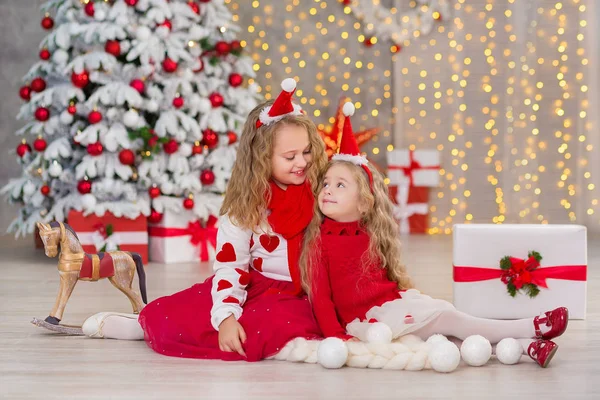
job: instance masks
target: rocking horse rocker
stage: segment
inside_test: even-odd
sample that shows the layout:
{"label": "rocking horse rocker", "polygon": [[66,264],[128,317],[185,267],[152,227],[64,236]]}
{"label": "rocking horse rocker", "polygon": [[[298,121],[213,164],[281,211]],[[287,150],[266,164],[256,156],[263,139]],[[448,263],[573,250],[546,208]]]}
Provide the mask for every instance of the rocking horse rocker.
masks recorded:
{"label": "rocking horse rocker", "polygon": [[[45,320],[34,318],[31,322],[35,325],[60,333],[75,335],[84,335],[80,327],[60,324],[66,304],[78,280],[93,281],[106,278],[130,299],[134,314],[138,314],[147,302],[144,266],[140,254],[122,251],[116,251],[94,254],[85,254],[77,235],[68,224],[60,222],[53,222],[46,224],[37,222],[37,226],[44,246],[46,255],[53,258],[59,255],[58,268],[60,276],[60,289],[53,309]],[[141,296],[131,288],[136,269],[138,274]],[[57,251],[60,244],[60,253]]]}

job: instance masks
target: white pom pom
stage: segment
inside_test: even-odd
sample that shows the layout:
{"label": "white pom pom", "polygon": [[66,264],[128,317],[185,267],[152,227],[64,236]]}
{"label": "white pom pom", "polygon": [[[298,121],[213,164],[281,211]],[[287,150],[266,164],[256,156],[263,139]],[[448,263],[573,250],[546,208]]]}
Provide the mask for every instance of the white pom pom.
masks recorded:
{"label": "white pom pom", "polygon": [[52,56],[52,59],[56,64],[63,65],[67,63],[69,57],[67,52],[65,50],[61,49],[56,49]]}
{"label": "white pom pom", "polygon": [[381,322],[371,323],[366,332],[366,341],[370,343],[389,343],[393,340],[393,335],[392,331],[389,326]]}
{"label": "white pom pom", "polygon": [[167,181],[161,184],[161,192],[165,195],[169,195],[173,193],[174,188],[172,183],[168,181]]}
{"label": "white pom pom", "polygon": [[179,145],[178,152],[181,155],[185,157],[189,157],[192,153],[192,146],[190,143],[184,142]]}
{"label": "white pom pom", "polygon": [[516,339],[510,338],[505,338],[498,343],[496,347],[496,355],[499,361],[504,364],[510,365],[518,363],[521,358],[522,352],[523,350],[521,345]]}
{"label": "white pom pom", "polygon": [[146,110],[150,112],[156,112],[159,108],[159,104],[154,100],[148,100],[146,104]]}
{"label": "white pom pom", "polygon": [[62,112],[59,117],[60,122],[65,125],[69,125],[73,122],[74,118],[72,114],[71,114],[66,110]]}
{"label": "white pom pom", "polygon": [[296,81],[292,78],[287,78],[283,80],[281,84],[282,89],[287,92],[292,92],[296,87]]}
{"label": "white pom pom", "polygon": [[491,356],[492,348],[489,340],[480,335],[473,335],[466,338],[463,342],[461,346],[460,352],[463,359],[469,366],[481,366],[487,363]]}
{"label": "white pom pom", "polygon": [[212,106],[210,100],[206,98],[201,98],[199,101],[198,110],[199,108],[200,113],[206,113],[212,109]]}
{"label": "white pom pom", "polygon": [[55,177],[59,177],[61,174],[63,170],[61,165],[57,162],[53,162],[48,169],[48,172],[50,176]]}
{"label": "white pom pom", "polygon": [[152,32],[151,31],[147,26],[142,25],[137,28],[136,33],[136,37],[141,41],[146,41],[150,36]]}
{"label": "white pom pom", "polygon": [[126,126],[132,128],[136,126],[139,120],[139,115],[136,110],[130,109],[124,114],[123,121],[125,125]]}
{"label": "white pom pom", "polygon": [[22,188],[23,192],[23,195],[28,197],[32,195],[36,190],[36,186],[31,181],[27,181],[23,186]]}
{"label": "white pom pom", "polygon": [[346,102],[343,107],[343,112],[345,116],[353,116],[355,111],[355,106],[350,102]]}
{"label": "white pom pom", "polygon": [[348,349],[344,341],[338,338],[331,337],[323,340],[319,345],[317,352],[318,363],[324,367],[330,369],[339,369],[346,363],[348,356]]}
{"label": "white pom pom", "polygon": [[106,17],[106,13],[104,10],[100,9],[94,11],[94,19],[98,21],[103,21]]}
{"label": "white pom pom", "polygon": [[90,211],[94,209],[97,203],[97,201],[96,197],[92,194],[87,194],[81,196],[81,203],[85,210],[89,210]]}
{"label": "white pom pom", "polygon": [[431,346],[434,346],[439,343],[448,341],[447,337],[446,337],[443,335],[439,334],[435,334],[431,336],[425,342]]}
{"label": "white pom pom", "polygon": [[460,362],[460,352],[457,346],[453,343],[449,341],[442,341],[433,346],[429,353],[429,361],[433,369],[438,372],[448,373],[454,371],[458,366]]}

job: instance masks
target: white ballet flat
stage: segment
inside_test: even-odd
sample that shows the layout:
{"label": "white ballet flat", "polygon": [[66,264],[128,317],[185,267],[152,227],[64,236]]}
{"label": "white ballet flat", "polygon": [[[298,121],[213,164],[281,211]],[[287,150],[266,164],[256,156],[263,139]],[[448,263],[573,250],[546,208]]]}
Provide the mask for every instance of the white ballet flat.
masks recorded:
{"label": "white ballet flat", "polygon": [[101,312],[90,316],[92,317],[87,318],[82,326],[82,330],[85,335],[91,338],[112,338],[109,336],[105,336],[103,329],[104,324],[107,318],[113,316],[118,317],[125,318],[137,321],[138,316],[134,314],[130,314],[114,312]]}

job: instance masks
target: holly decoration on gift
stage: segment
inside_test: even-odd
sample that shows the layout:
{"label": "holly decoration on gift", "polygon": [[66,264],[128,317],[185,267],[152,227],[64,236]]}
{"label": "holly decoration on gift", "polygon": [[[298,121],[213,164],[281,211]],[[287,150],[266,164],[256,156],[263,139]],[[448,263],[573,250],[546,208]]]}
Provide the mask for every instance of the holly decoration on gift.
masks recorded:
{"label": "holly decoration on gift", "polygon": [[[93,227],[95,227],[97,232],[98,232],[102,235],[105,240],[112,236],[114,232],[114,228],[112,224],[106,224],[105,226],[101,224],[98,224]],[[107,243],[105,242],[103,246],[97,251],[101,252],[106,252],[107,250]],[[116,247],[116,251],[120,250],[120,247],[117,243]],[[110,250],[113,251],[115,250]]]}
{"label": "holly decoration on gift", "polygon": [[507,287],[507,291],[511,297],[515,297],[517,293],[522,293],[527,294],[530,298],[534,298],[540,293],[540,289],[534,282],[532,274],[535,270],[539,268],[542,257],[539,252],[534,251],[528,252],[528,258],[524,260],[509,256],[502,258],[500,262],[500,267],[502,271],[501,280]]}

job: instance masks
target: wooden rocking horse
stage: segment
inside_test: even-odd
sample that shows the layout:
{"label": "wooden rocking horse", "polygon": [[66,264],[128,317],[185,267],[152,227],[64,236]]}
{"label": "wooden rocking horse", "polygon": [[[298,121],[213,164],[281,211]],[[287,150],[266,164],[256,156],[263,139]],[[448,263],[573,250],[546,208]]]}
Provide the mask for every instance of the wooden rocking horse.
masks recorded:
{"label": "wooden rocking horse", "polygon": [[[43,243],[46,255],[53,258],[59,255],[58,268],[60,276],[60,289],[53,309],[45,320],[33,319],[32,324],[57,332],[78,335],[83,334],[81,327],[64,325],[60,324],[66,304],[78,280],[93,281],[106,278],[129,298],[134,313],[138,314],[147,302],[144,268],[140,254],[121,251],[116,251],[94,254],[85,254],[77,235],[69,225],[61,222],[53,222],[46,224],[37,222],[37,226]],[[138,274],[141,296],[131,288],[136,269]],[[60,253],[57,252],[60,244]]]}

